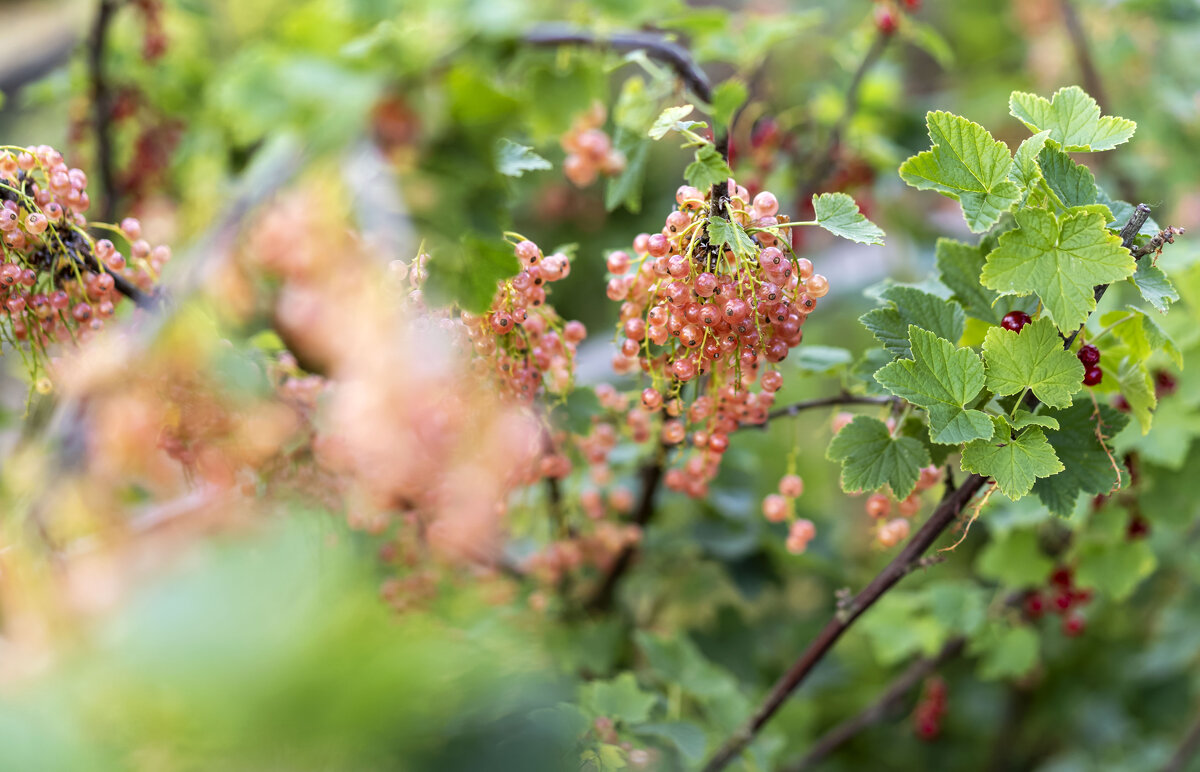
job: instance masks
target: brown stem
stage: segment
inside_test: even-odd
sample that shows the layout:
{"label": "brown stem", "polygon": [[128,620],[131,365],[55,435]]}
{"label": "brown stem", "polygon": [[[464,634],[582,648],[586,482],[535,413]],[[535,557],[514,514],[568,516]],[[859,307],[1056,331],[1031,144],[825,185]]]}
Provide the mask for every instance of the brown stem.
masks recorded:
{"label": "brown stem", "polygon": [[1162,772],[1184,772],[1188,767],[1190,762],[1200,751],[1200,720],[1197,720],[1184,738],[1181,744],[1173,756],[1163,768]]}
{"label": "brown stem", "polygon": [[118,6],[118,0],[100,0],[90,33],[88,47],[88,64],[92,101],[92,112],[96,166],[102,197],[98,207],[100,221],[111,222],[114,218],[117,204],[118,192],[115,176],[111,134],[112,96],[105,70],[105,52],[109,29]]}
{"label": "brown stem", "polygon": [[1087,36],[1072,0],[1060,0],[1059,4],[1065,26],[1072,44],[1073,52],[1086,90],[1100,105],[1104,109],[1108,104],[1103,84],[1091,53]]}
{"label": "brown stem", "polygon": [[818,740],[804,757],[792,764],[783,767],[784,772],[799,772],[810,768],[862,731],[883,720],[894,711],[910,690],[948,661],[960,655],[964,648],[966,640],[962,637],[955,637],[948,641],[935,657],[917,659],[892,682],[878,699],[858,714],[837,725]]}
{"label": "brown stem", "polygon": [[[598,612],[608,610],[614,601],[616,587],[624,573],[630,568],[637,550],[636,544],[627,544],[619,553],[591,598],[585,605],[589,611]],[[632,519],[633,523],[639,526],[645,526],[653,516],[655,498],[663,478],[665,460],[660,449],[658,456],[641,467],[641,494]]]}
{"label": "brown stem", "polygon": [[844,394],[798,402],[777,409],[768,414],[768,420],[783,417],[794,416],[805,410],[831,406],[846,405],[886,405],[903,403],[900,398],[888,395],[878,396]]}
{"label": "brown stem", "polygon": [[901,551],[847,606],[836,613],[790,668],[774,685],[761,706],[744,726],[730,737],[704,767],[705,772],[715,772],[724,768],[740,754],[829,651],[855,620],[906,575],[923,554],[956,518],[971,499],[984,485],[987,479],[974,473],[957,488],[947,493],[933,513]]}

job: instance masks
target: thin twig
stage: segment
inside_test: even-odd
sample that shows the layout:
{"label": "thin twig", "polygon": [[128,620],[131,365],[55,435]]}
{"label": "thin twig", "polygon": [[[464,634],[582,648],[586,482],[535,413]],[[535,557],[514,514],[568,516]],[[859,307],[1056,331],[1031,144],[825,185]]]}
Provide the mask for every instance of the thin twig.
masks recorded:
{"label": "thin twig", "polygon": [[879,396],[857,395],[844,393],[834,396],[798,402],[777,409],[768,414],[768,420],[788,416],[794,416],[805,410],[831,406],[846,405],[888,405],[902,402],[900,398],[888,395]]}
{"label": "thin twig", "polygon": [[115,175],[111,133],[111,119],[113,110],[112,97],[105,70],[105,53],[109,29],[118,6],[118,0],[100,0],[89,36],[88,53],[88,64],[92,102],[92,118],[95,147],[95,158],[102,196],[98,209],[101,221],[110,222],[114,219],[118,196],[118,190]]}
{"label": "thin twig", "polygon": [[957,657],[963,652],[966,640],[962,637],[955,637],[948,641],[935,656],[916,660],[894,680],[877,700],[855,716],[842,722],[823,735],[802,758],[790,765],[783,767],[783,772],[801,772],[810,768],[865,729],[883,720],[893,713],[908,693],[919,683],[948,661]]}
{"label": "thin twig", "polygon": [[829,651],[853,622],[908,573],[912,564],[920,560],[923,554],[955,519],[970,500],[985,484],[986,478],[974,473],[958,487],[946,495],[930,517],[891,562],[857,595],[831,618],[796,661],[772,688],[763,703],[746,724],[731,736],[704,767],[705,772],[716,772],[723,769],[739,755]]}
{"label": "thin twig", "polygon": [[525,43],[537,46],[548,46],[579,45],[623,51],[644,50],[650,58],[668,64],[684,82],[694,95],[707,104],[711,104],[713,96],[711,84],[707,76],[684,47],[658,34],[641,32],[627,32],[598,35],[589,31],[565,25],[547,25],[533,30],[523,37]]}
{"label": "thin twig", "polygon": [[[1140,230],[1151,214],[1151,208],[1143,203],[1139,203],[1128,221],[1119,233],[1122,240],[1122,246],[1129,250],[1134,255],[1135,260],[1140,258],[1136,251],[1135,240]],[[1099,285],[1094,288],[1094,298],[1097,305],[1102,298],[1110,285]],[[1065,340],[1064,347],[1069,349],[1078,335],[1082,332],[1084,325],[1082,325]]]}
{"label": "thin twig", "polygon": [[1162,772],[1183,772],[1188,767],[1189,763],[1200,751],[1200,720],[1197,720],[1187,734],[1173,756],[1163,768]]}
{"label": "thin twig", "polygon": [[[704,772],[717,772],[723,769],[739,755],[824,657],[859,616],[902,579],[922,557],[924,553],[956,519],[970,501],[989,480],[977,474],[972,474],[957,488],[948,487],[942,500],[929,518],[892,561],[857,595],[849,603],[840,604],[834,615],[788,670],[773,686],[761,705],[745,725],[730,736],[704,767]],[[1127,249],[1132,246],[1134,237],[1150,214],[1150,207],[1140,203],[1120,234]],[[1097,287],[1097,297],[1103,294],[1104,287]],[[1064,343],[1068,348],[1075,335]],[[1034,397],[1031,402],[1035,407],[1038,401]]]}
{"label": "thin twig", "polygon": [[1103,84],[1091,53],[1086,33],[1072,0],[1060,0],[1059,4],[1065,26],[1068,33],[1079,70],[1087,93],[1095,99],[1103,109],[1109,107]]}
{"label": "thin twig", "polygon": [[[632,522],[641,527],[646,525],[653,516],[655,499],[663,477],[665,460],[661,448],[657,456],[643,465],[640,473],[641,483],[641,495],[633,516]],[[591,598],[585,605],[588,610],[595,612],[611,608],[615,595],[616,586],[623,575],[630,567],[637,549],[636,544],[626,544],[618,555]]]}

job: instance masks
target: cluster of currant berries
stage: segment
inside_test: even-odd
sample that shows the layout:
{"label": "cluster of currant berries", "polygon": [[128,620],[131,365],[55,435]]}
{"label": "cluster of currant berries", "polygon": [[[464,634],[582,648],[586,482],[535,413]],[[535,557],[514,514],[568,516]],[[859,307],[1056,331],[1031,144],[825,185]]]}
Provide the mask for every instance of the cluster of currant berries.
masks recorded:
{"label": "cluster of currant berries", "polygon": [[533,241],[514,235],[517,239],[513,249],[523,268],[517,275],[500,283],[488,312],[480,315],[463,312],[460,317],[479,360],[481,370],[491,372],[496,376],[503,392],[524,402],[531,402],[544,387],[552,393],[563,394],[571,387],[576,347],[587,335],[584,325],[577,321],[563,322],[554,309],[546,304],[546,284],[566,278],[570,271],[570,261],[564,253],[545,255]]}
{"label": "cluster of currant berries", "polygon": [[[37,361],[51,342],[83,339],[105,325],[103,320],[112,316],[125,294],[148,290],[171,255],[168,246],[153,247],[141,237],[141,225],[136,219],[126,218],[119,227],[88,222],[84,214],[90,206],[85,172],[67,166],[61,154],[46,145],[0,150],[0,230],[4,260],[0,264],[0,299],[7,314],[12,338],[27,342]],[[130,246],[128,259],[109,238],[93,239],[88,227],[111,230]]]}
{"label": "cluster of currant berries", "polygon": [[141,14],[143,23],[142,55],[148,62],[160,58],[167,50],[167,38],[162,18],[163,8],[163,0],[130,0],[131,5],[135,7]]}
{"label": "cluster of currant berries", "polygon": [[[781,224],[776,196],[764,190],[751,201],[747,190],[729,179],[728,196],[712,202],[713,193],[685,185],[676,191],[677,208],[670,213],[661,232],[637,236],[631,253],[619,250],[608,255],[608,298],[622,303],[619,316],[619,351],[614,355],[613,366],[620,375],[641,371],[650,375],[653,384],[642,391],[642,409],[647,413],[666,412],[661,439],[670,446],[684,442],[692,426],[691,442],[697,452],[684,474],[668,475],[667,486],[702,497],[728,445],[728,435],[742,424],[764,424],[784,377],[775,368],[802,339],[802,325],[829,288],[828,280],[813,271],[813,263],[781,249],[778,231],[771,229]],[[710,240],[709,217],[714,214],[746,228],[755,240],[754,249],[739,254]],[[700,378],[690,405],[684,403],[684,385]]]}
{"label": "cluster of currant berries", "polygon": [[625,156],[613,146],[609,137],[600,127],[605,123],[606,113],[603,104],[597,102],[587,111],[575,119],[571,127],[560,139],[561,146],[567,154],[563,164],[564,174],[572,184],[581,188],[590,186],[599,175],[612,176],[618,175],[624,170],[626,162]]}
{"label": "cluster of currant berries", "polygon": [[803,493],[804,487],[802,479],[797,475],[789,473],[782,478],[778,485],[778,493],[767,494],[762,503],[762,510],[765,518],[770,522],[778,522],[791,521],[786,544],[788,551],[794,554],[803,553],[816,534],[815,524],[811,520],[795,517],[795,500]]}
{"label": "cluster of currant berries", "polygon": [[1086,619],[1079,609],[1091,601],[1093,593],[1089,590],[1081,590],[1074,585],[1073,572],[1069,567],[1061,566],[1054,570],[1049,579],[1049,587],[1044,590],[1033,590],[1026,594],[1024,602],[1025,615],[1032,620],[1041,619],[1048,611],[1062,615],[1062,633],[1069,637],[1076,637],[1086,630]]}
{"label": "cluster of currant berries", "polygon": [[903,11],[916,12],[920,8],[921,0],[903,0],[899,4],[893,0],[876,0],[874,11],[874,21],[876,28],[881,34],[889,36],[897,31]]}
{"label": "cluster of currant berries", "polygon": [[[1095,345],[1085,344],[1075,353],[1085,369],[1083,381],[1084,386],[1096,386],[1102,381],[1103,373],[1099,366],[1100,358],[1100,351]],[[1001,326],[1005,329],[1019,333],[1023,327],[1031,322],[1031,317],[1023,311],[1014,310],[1007,313],[1002,319]]]}
{"label": "cluster of currant berries", "polygon": [[913,729],[918,738],[927,741],[931,741],[937,738],[941,731],[942,720],[946,712],[947,695],[948,691],[944,680],[939,676],[932,676],[926,680],[921,695],[912,715]]}

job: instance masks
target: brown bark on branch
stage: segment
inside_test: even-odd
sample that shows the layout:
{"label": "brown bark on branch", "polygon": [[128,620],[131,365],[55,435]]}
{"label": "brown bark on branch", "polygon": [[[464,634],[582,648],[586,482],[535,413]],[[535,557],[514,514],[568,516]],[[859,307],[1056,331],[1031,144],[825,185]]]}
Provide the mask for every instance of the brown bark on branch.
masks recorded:
{"label": "brown bark on branch", "polygon": [[115,215],[119,195],[116,182],[111,134],[112,96],[105,69],[105,55],[109,29],[118,6],[118,0],[100,0],[93,22],[88,43],[88,67],[92,100],[92,125],[94,136],[96,169],[102,195],[98,208],[100,221],[111,222]]}

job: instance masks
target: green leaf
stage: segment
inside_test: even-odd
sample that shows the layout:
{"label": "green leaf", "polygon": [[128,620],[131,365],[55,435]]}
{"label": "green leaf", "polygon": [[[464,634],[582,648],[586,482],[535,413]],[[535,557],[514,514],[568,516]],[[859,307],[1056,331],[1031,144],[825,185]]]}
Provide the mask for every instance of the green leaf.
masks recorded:
{"label": "green leaf", "polygon": [[945,464],[946,460],[951,453],[957,450],[956,446],[936,444],[931,441],[927,423],[921,418],[915,415],[909,415],[903,422],[899,428],[901,434],[919,441],[929,455],[932,465],[940,467]]}
{"label": "green leaf", "polygon": [[953,299],[962,305],[967,315],[990,324],[1000,324],[1005,314],[1013,309],[1031,312],[1037,307],[1034,300],[1025,300],[997,306],[996,301],[1000,296],[980,283],[981,272],[985,261],[985,252],[981,246],[974,246],[950,239],[940,238],[936,245],[936,258],[940,281],[953,291]]}
{"label": "green leaf", "polygon": [[1157,405],[1153,379],[1145,365],[1126,357],[1120,362],[1116,374],[1116,380],[1122,394],[1128,403],[1144,434],[1148,432],[1152,424],[1153,412]]}
{"label": "green leaf", "polygon": [[1046,143],[1050,131],[1042,131],[1026,139],[1020,146],[1014,156],[1014,164],[1009,178],[1024,188],[1029,188],[1041,175],[1041,168],[1038,164],[1038,157]]}
{"label": "green leaf", "polygon": [[1143,298],[1161,313],[1166,313],[1172,303],[1179,301],[1179,295],[1166,274],[1149,259],[1144,258],[1138,261],[1136,273],[1130,280],[1137,287]]}
{"label": "green leaf", "polygon": [[1096,214],[1074,214],[1059,220],[1050,212],[1038,209],[1022,209],[1014,215],[1020,227],[1000,235],[999,246],[987,256],[981,279],[984,286],[1004,294],[1028,295],[1036,294],[1059,329],[1068,333],[1082,325],[1096,305],[1093,287],[1127,278],[1134,272],[1135,263],[1129,251],[1122,246],[1121,239],[1105,229],[1104,218]]}
{"label": "green leaf", "polygon": [[605,196],[605,211],[612,211],[622,205],[633,214],[641,211],[643,183],[651,142],[641,136],[623,127],[618,127],[615,136],[614,143],[617,150],[624,154],[627,162],[620,175],[607,181]]}
{"label": "green leaf", "polygon": [[1086,167],[1074,162],[1068,154],[1052,146],[1047,146],[1038,155],[1038,164],[1049,187],[1067,207],[1086,206],[1097,202],[1097,189],[1094,176]]}
{"label": "green leaf", "polygon": [[429,261],[429,278],[426,286],[430,296],[441,302],[456,304],[464,310],[474,313],[482,313],[488,309],[497,290],[498,282],[513,276],[522,269],[511,247],[474,236],[464,236],[459,249],[437,254]]}
{"label": "green leaf", "polygon": [[1164,352],[1177,367],[1183,368],[1182,354],[1172,339],[1157,322],[1138,307],[1130,305],[1123,309],[1110,312],[1101,317],[1100,324],[1111,329],[1112,333],[1129,348],[1131,357],[1138,362],[1145,362],[1156,352]]}
{"label": "green leaf", "polygon": [[498,172],[504,175],[514,177],[522,177],[526,171],[543,170],[552,168],[552,164],[546,159],[534,152],[532,147],[519,144],[502,137],[497,143],[496,152],[496,167]]}
{"label": "green leaf", "polygon": [[914,325],[909,325],[909,331],[913,360],[903,359],[890,363],[875,374],[876,380],[893,394],[926,409],[929,415],[931,440],[941,444],[954,444],[991,438],[994,430],[991,419],[982,411],[966,408],[979,394],[985,383],[984,365],[971,349],[956,349],[954,344]]}
{"label": "green leaf", "polygon": [[961,460],[962,468],[967,471],[993,478],[1003,493],[1015,502],[1030,492],[1036,479],[1050,476],[1062,471],[1064,467],[1052,447],[1047,441],[1042,428],[1035,426],[1027,428],[1017,437],[1012,437],[1006,421],[997,418],[996,436],[991,439],[975,440],[964,447]]}
{"label": "green leaf", "polygon": [[1030,626],[1014,626],[996,630],[990,635],[975,640],[971,648],[972,652],[980,655],[978,666],[978,676],[984,680],[997,680],[1025,675],[1037,663],[1039,650],[1039,641],[1037,633]]}
{"label": "green leaf", "polygon": [[756,244],[739,224],[723,217],[713,215],[708,218],[706,227],[710,243],[715,246],[728,245],[735,255],[742,257],[747,257],[754,254],[757,249]]}
{"label": "green leaf", "polygon": [[1014,430],[1019,430],[1029,426],[1039,426],[1049,429],[1059,429],[1060,425],[1057,419],[1047,415],[1035,414],[1023,409],[1018,409],[1015,413],[1008,421],[1010,427]]}
{"label": "green leaf", "polygon": [[1157,560],[1152,548],[1145,539],[1131,540],[1122,538],[1114,541],[1101,541],[1087,540],[1076,552],[1077,558],[1075,580],[1080,588],[1093,588],[1119,601],[1128,599],[1140,582],[1152,574],[1157,566]]}
{"label": "green leaf", "polygon": [[957,342],[961,336],[965,325],[965,314],[958,304],[913,287],[893,286],[881,293],[880,297],[889,303],[889,307],[873,309],[860,317],[860,321],[895,357],[911,357],[910,350],[908,327],[914,325],[927,329],[946,339]]}
{"label": "green leaf", "polygon": [[732,176],[732,172],[725,160],[714,146],[707,144],[698,147],[695,152],[695,160],[685,168],[684,176],[688,184],[703,191],[718,183],[726,181]]}
{"label": "green leaf", "polygon": [[1038,541],[1037,533],[1030,529],[1014,529],[995,534],[983,549],[976,564],[976,568],[982,578],[998,582],[1009,588],[1021,588],[1042,585],[1054,567],[1054,561],[1043,553]]}
{"label": "green leaf", "polygon": [[705,735],[702,729],[694,723],[678,721],[674,722],[643,724],[636,727],[633,731],[639,735],[659,738],[665,740],[675,747],[685,759],[694,762],[702,760],[707,745]]}
{"label": "green leaf", "polygon": [[[1054,514],[1067,517],[1073,510],[1078,496],[1082,493],[1093,495],[1107,494],[1120,484],[1119,467],[1111,455],[1111,441],[1128,423],[1128,416],[1104,404],[1093,405],[1090,401],[1080,400],[1069,408],[1048,413],[1058,422],[1059,426],[1046,432],[1046,438],[1060,459],[1068,460],[1066,468],[1058,474],[1036,481],[1033,492]],[[1101,444],[1101,436],[1105,437],[1105,444]]]}
{"label": "green leaf", "polygon": [[826,375],[831,374],[850,364],[853,360],[853,356],[849,350],[843,348],[815,345],[801,346],[793,356],[796,366],[803,371],[810,373]]}
{"label": "green leaf", "polygon": [[964,118],[945,112],[929,112],[926,117],[932,148],[908,159],[900,166],[900,175],[909,185],[922,190],[935,190],[960,202],[968,226],[974,232],[985,232],[1020,199],[1020,188],[1008,178],[1013,162],[1007,146],[993,138],[983,127]]}
{"label": "green leaf", "polygon": [[686,104],[679,106],[669,107],[662,111],[649,130],[648,135],[655,140],[660,140],[672,131],[684,131],[696,126],[704,126],[703,122],[682,120],[694,110],[693,105]]}
{"label": "green leaf", "polygon": [[1042,318],[1028,324],[1018,333],[999,327],[988,329],[983,346],[983,354],[987,370],[987,388],[998,396],[1017,394],[1027,388],[1041,401],[1051,407],[1066,407],[1071,404],[1073,395],[1082,388],[1083,366],[1074,354],[1064,349],[1056,328],[1049,319]]}
{"label": "green leaf", "polygon": [[580,703],[595,716],[605,716],[630,725],[646,721],[658,698],[653,694],[641,690],[633,674],[626,672],[609,681],[594,681],[581,687]]}
{"label": "green leaf", "polygon": [[1050,101],[1038,95],[1014,91],[1010,97],[1010,114],[1020,120],[1033,132],[1050,131],[1050,139],[1069,152],[1109,150],[1129,140],[1137,128],[1133,121],[1113,116],[1102,116],[1099,104],[1076,85],[1059,89]]}
{"label": "green leaf", "polygon": [[889,432],[885,423],[872,417],[859,415],[835,435],[828,449],[827,456],[830,460],[843,462],[841,481],[843,490],[847,492],[873,491],[887,484],[898,498],[905,498],[912,492],[918,479],[920,469],[930,463],[929,455],[919,441],[907,436],[895,436]]}
{"label": "green leaf", "polygon": [[931,613],[942,626],[951,632],[962,635],[972,635],[980,629],[987,617],[987,599],[990,592],[976,582],[968,580],[947,580],[934,583],[925,588],[924,594]]}
{"label": "green leaf", "polygon": [[749,92],[745,83],[737,79],[728,79],[717,85],[713,90],[713,97],[711,114],[715,125],[726,127],[730,126],[736,113],[747,100]]}
{"label": "green leaf", "polygon": [[833,234],[858,243],[878,245],[883,245],[884,232],[861,213],[857,204],[852,197],[844,193],[825,193],[813,196],[813,205],[818,225]]}

